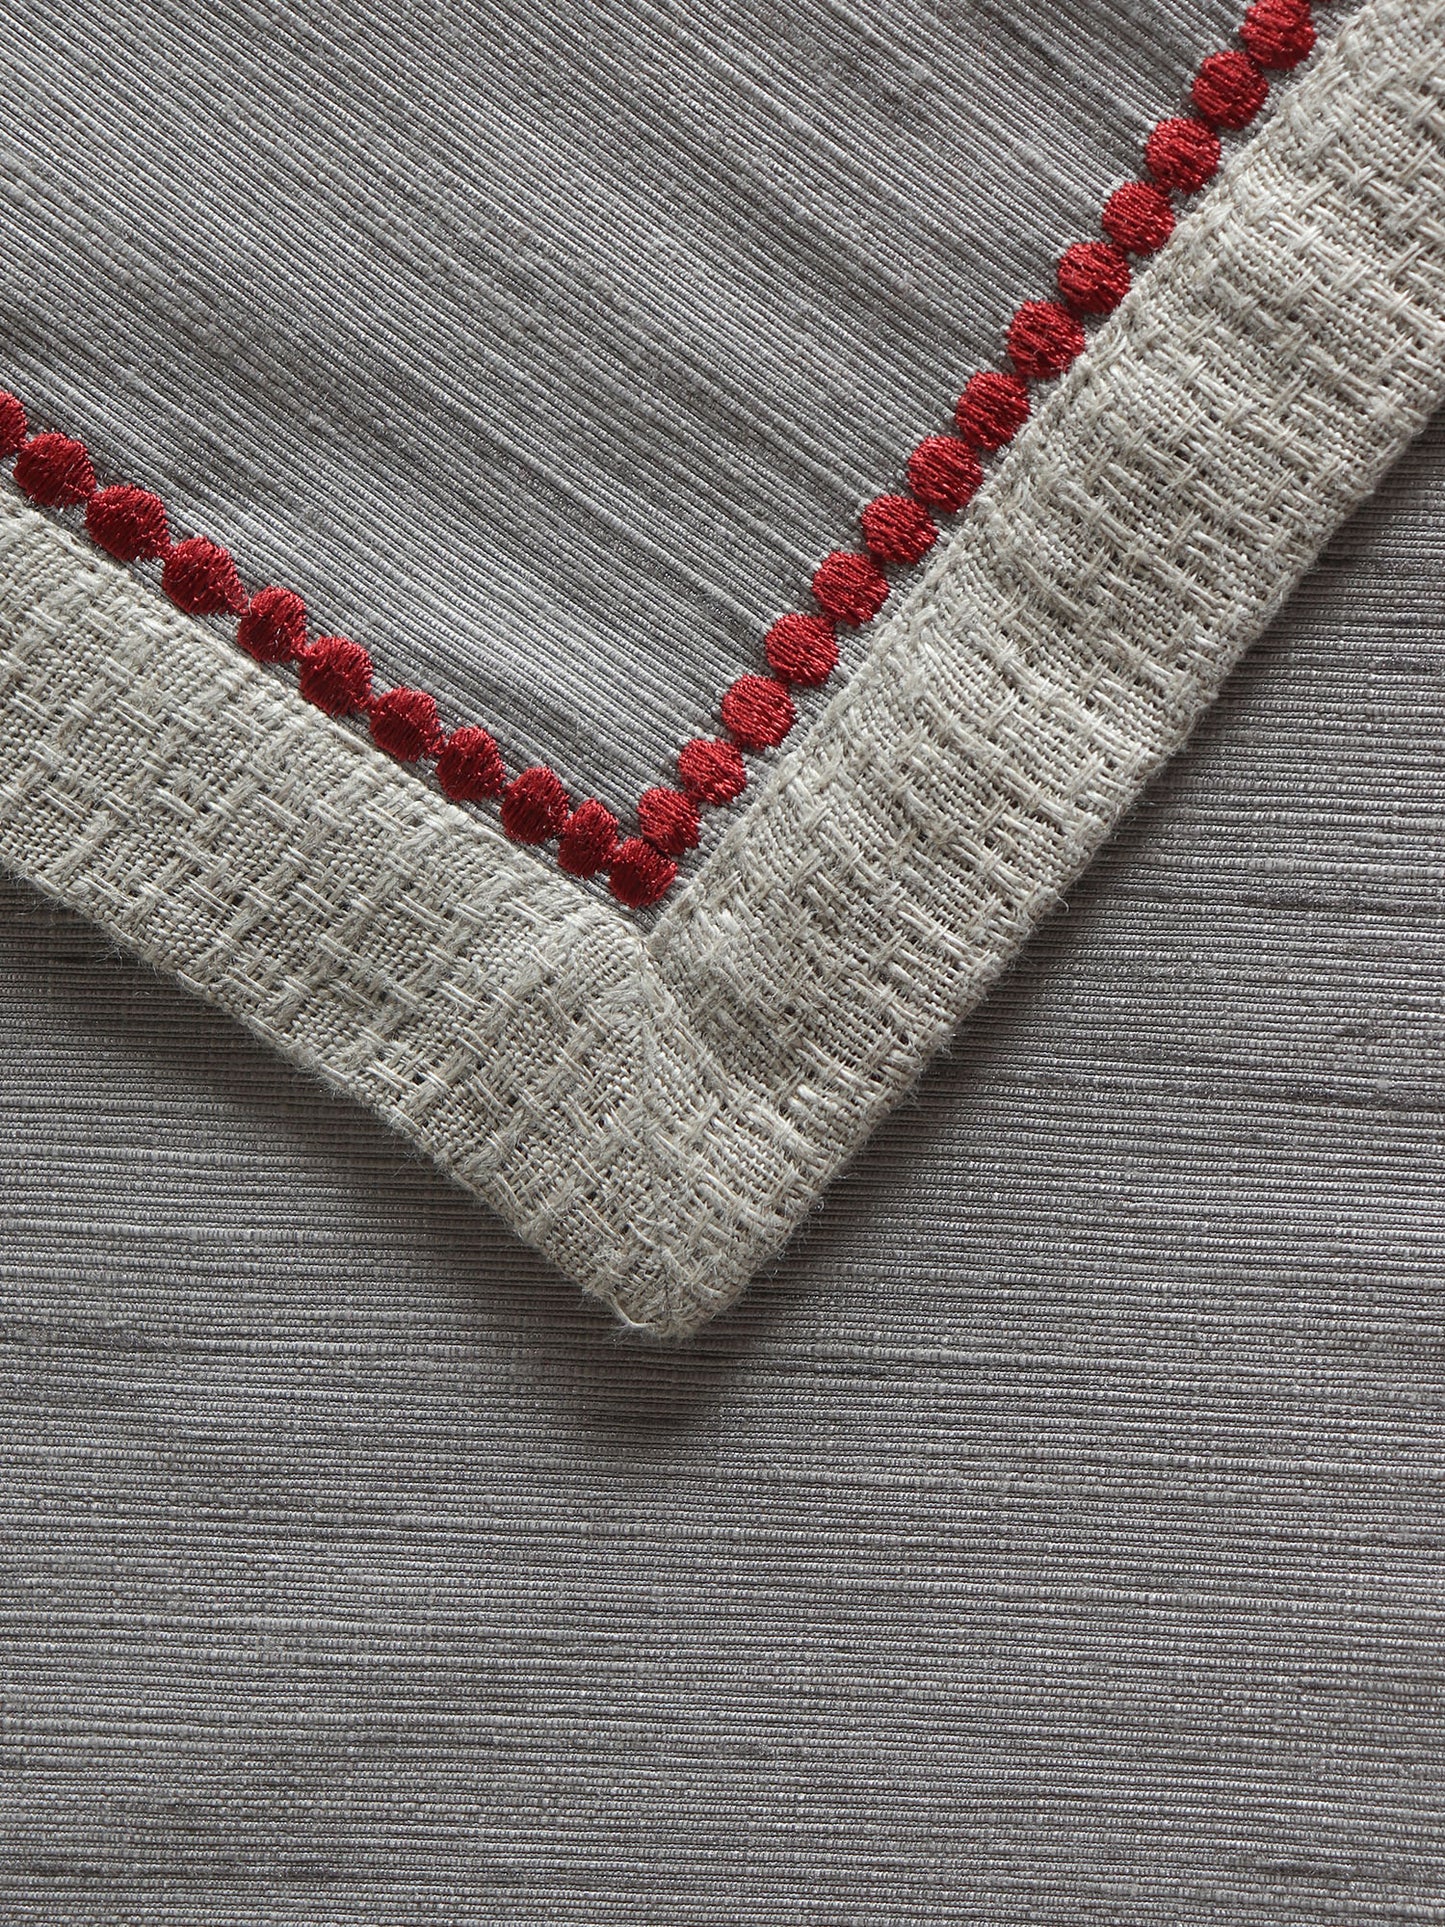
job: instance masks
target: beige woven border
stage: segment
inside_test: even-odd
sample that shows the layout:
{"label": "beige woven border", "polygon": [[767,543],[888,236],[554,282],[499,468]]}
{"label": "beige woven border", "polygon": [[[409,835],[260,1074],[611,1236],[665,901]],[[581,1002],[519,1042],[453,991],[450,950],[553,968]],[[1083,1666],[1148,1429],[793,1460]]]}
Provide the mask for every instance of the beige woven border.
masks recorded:
{"label": "beige woven border", "polygon": [[13,496],[0,502],[0,858],[390,1122],[629,1322],[682,1334],[733,1298],[912,1079],[1173,749],[1341,518],[1369,490],[1445,393],[1445,0],[1378,0],[1356,16],[1201,204],[999,468],[962,526],[800,748],[788,756],[650,936],[345,732],[138,581]]}

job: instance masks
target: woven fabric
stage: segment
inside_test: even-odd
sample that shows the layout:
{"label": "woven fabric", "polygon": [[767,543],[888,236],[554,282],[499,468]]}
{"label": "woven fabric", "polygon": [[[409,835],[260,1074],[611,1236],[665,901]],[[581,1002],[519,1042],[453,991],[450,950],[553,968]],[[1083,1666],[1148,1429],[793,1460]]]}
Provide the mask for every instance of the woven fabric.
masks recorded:
{"label": "woven fabric", "polygon": [[392,1136],[69,916],[7,884],[0,919],[0,1304],[1,1916],[9,1927],[670,1927],[1389,1927],[1434,1921],[1445,1884],[1441,1503],[1445,1242],[1445,804],[1445,423],[1437,424],[1335,541],[1185,750],[768,1278],[685,1349],[643,1350]]}
{"label": "woven fabric", "polygon": [[494,726],[514,768],[539,759],[620,810],[668,772],[680,743],[715,726],[717,699],[832,550],[977,368],[998,361],[1006,319],[1026,293],[1048,293],[1061,248],[1093,230],[1106,193],[1136,171],[1147,128],[1173,109],[1202,54],[1229,41],[1245,0],[974,0],[966,7],[900,0],[862,11],[825,1],[483,0],[464,9],[316,0],[303,7],[192,0],[61,0],[38,10],[0,9],[10,115],[0,153],[0,206],[9,239],[0,294],[1,376],[44,422],[87,439],[106,473],[156,487],[184,528],[205,530],[235,551],[247,581],[295,583],[326,630],[360,635],[388,682],[418,680],[441,697],[449,720]]}
{"label": "woven fabric", "polygon": [[1445,389],[1445,157],[1437,101],[1440,0],[1386,0],[1365,8],[1194,214],[1043,412],[862,667],[649,937],[433,795],[31,510],[11,500],[0,522],[4,859],[387,1117],[631,1322],[676,1335],[732,1299],[987,985],[1172,750],[1344,513],[1374,485]]}

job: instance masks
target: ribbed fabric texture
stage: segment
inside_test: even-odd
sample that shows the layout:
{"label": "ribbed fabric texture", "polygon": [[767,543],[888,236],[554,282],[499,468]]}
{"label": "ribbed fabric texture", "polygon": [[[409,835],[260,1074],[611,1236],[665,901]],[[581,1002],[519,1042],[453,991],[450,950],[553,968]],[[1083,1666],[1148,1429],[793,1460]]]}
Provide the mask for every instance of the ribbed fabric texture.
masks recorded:
{"label": "ribbed fabric texture", "polygon": [[1433,99],[1444,10],[1439,0],[1382,0],[1363,9],[1189,219],[1003,462],[971,513],[817,726],[785,760],[650,938],[328,721],[32,508],[0,502],[0,857],[391,1121],[626,1320],[679,1336],[730,1301],[790,1233],[1171,754],[1337,523],[1374,486],[1445,392],[1445,145]]}
{"label": "ribbed fabric texture", "polygon": [[[748,1923],[748,1927],[1289,1927],[1433,1920],[1445,1882],[1439,1515],[1445,1094],[1439,1044],[1445,675],[1445,439],[1436,428],[1336,540],[1183,753],[757,1292],[683,1351],[641,1351],[397,1139],[16,883],[0,917],[0,1306],[1,1918],[21,1927],[353,1927]],[[380,828],[362,758],[318,724],[288,765],[295,715],[218,654],[47,529],[72,655],[135,730],[169,710],[167,781],[147,796],[119,731],[71,778],[86,720],[56,679],[57,731],[6,743],[7,806],[37,803],[48,879],[174,964],[181,937],[227,981],[231,1008],[266,985],[236,969],[264,883],[288,912],[305,902],[318,847]],[[398,904],[438,822],[402,783],[387,792],[402,841],[384,893],[337,865],[339,914],[293,930],[296,1054],[348,998],[379,1108],[428,1105],[454,1060],[386,1058],[374,1023],[410,1017],[525,860],[449,820],[477,880],[399,950],[394,922],[358,972],[355,925]],[[220,761],[175,754],[188,717],[267,721],[219,862],[106,873],[107,848],[169,811],[174,852],[209,847]],[[1410,242],[1365,397],[1418,321],[1438,195],[1399,217]],[[291,806],[289,870],[253,871],[243,898],[233,850]],[[127,678],[126,622],[149,644],[152,684]],[[1304,437],[1316,488],[1350,493]]]}
{"label": "ribbed fabric texture", "polygon": [[301,589],[327,629],[358,635],[388,682],[418,680],[442,697],[448,721],[494,725],[513,769],[539,759],[619,809],[669,773],[679,745],[715,723],[722,690],[760,660],[765,627],[801,599],[822,555],[855,537],[857,512],[948,413],[966,376],[999,360],[1005,321],[1025,295],[1049,293],[1059,251],[1093,234],[1109,188],[1137,172],[1147,128],[1178,104],[1200,57],[1233,35],[1244,0],[1045,0],[948,8],[907,0],[869,11],[812,0],[785,5],[502,0],[468,8],[147,0],[126,8],[75,1],[0,17],[8,106],[0,156],[0,204],[8,234],[0,286],[0,380],[93,448],[107,476],[158,488],[178,520],[233,549],[250,584],[277,578]]}
{"label": "ribbed fabric texture", "polygon": [[1445,870],[1445,435],[1437,427],[1338,538],[1186,751],[820,1212],[777,1273],[684,1351],[638,1352],[540,1261],[373,1122],[15,885],[0,917],[0,1182],[3,1186],[0,1917],[11,1927],[691,1927],[1391,1927],[1434,1919],[1445,1884],[1445,1733],[1440,1706],[1445,1090],[1440,1034]]}

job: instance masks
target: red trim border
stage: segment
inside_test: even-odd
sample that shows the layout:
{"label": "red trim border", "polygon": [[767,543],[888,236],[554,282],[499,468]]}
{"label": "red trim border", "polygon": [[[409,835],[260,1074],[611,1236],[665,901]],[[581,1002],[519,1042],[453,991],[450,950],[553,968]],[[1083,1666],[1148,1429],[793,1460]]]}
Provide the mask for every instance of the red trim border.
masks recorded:
{"label": "red trim border", "polygon": [[812,576],[813,610],[780,616],[762,641],[767,673],[742,674],[723,694],[718,708],[724,735],[688,741],[677,757],[678,785],[649,787],[635,803],[636,833],[624,835],[618,815],[594,798],[574,804],[554,770],[537,764],[510,777],[493,735],[475,724],[445,729],[434,696],[407,685],[376,691],[371,656],[341,634],[309,634],[307,608],[295,591],[274,584],[248,594],[230,552],[203,534],[172,540],[165,504],[153,493],[128,483],[100,485],[85,445],[55,430],[33,433],[19,398],[0,392],[0,458],[14,457],[14,482],[32,502],[51,511],[83,510],[85,531],[94,544],[124,564],[159,563],[161,591],[187,615],[235,617],[237,644],[258,662],[295,664],[299,695],[332,716],[364,716],[379,749],[405,764],[430,764],[441,791],[458,804],[497,801],[502,830],[517,843],[555,845],[558,865],[577,878],[605,876],[613,897],[630,909],[650,907],[673,888],[682,856],[700,841],[702,809],[728,807],[748,786],[745,755],[779,746],[798,720],[789,687],[824,684],[839,662],[837,628],[865,626],[892,595],[892,572],[914,568],[939,539],[939,520],[962,512],[983,481],[983,461],[1011,441],[1031,413],[1030,387],[1060,377],[1087,345],[1083,319],[1111,313],[1132,285],[1130,256],[1147,257],[1168,242],[1176,222],[1172,199],[1197,193],[1220,169],[1222,130],[1240,131],[1260,113],[1270,89],[1265,70],[1293,69],[1312,51],[1317,36],[1308,0],[1255,0],[1240,23],[1240,47],[1209,54],[1193,77],[1187,114],[1160,120],[1145,141],[1144,177],[1117,188],[1101,212],[1103,239],[1075,243],[1059,259],[1056,297],[1024,301],[1005,330],[1008,367],[972,375],[957,401],[951,430],[928,435],[906,459],[907,490],[878,496],[860,512],[861,545],[827,554]]}

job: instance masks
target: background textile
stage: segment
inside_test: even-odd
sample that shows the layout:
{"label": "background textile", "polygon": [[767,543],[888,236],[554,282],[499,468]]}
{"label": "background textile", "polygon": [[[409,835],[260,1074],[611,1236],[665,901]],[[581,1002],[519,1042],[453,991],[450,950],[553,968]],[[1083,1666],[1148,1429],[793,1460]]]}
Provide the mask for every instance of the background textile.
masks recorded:
{"label": "background textile", "polygon": [[1437,425],[1346,530],[1127,828],[765,1281],[685,1351],[642,1350],[386,1134],[15,886],[0,924],[5,1540],[0,1914],[16,1927],[452,1923],[1116,1923],[1121,1927],[1435,1920],[1445,1884],[1441,1514],[1445,883],[1445,425]]}
{"label": "background textile", "polygon": [[576,789],[627,809],[693,735],[714,732],[719,696],[738,673],[759,668],[764,629],[800,599],[821,556],[854,538],[861,504],[899,479],[908,450],[943,425],[966,376],[999,360],[1005,322],[1024,296],[1049,294],[1062,247],[1092,236],[1109,189],[1137,173],[1147,129],[1177,107],[1201,55],[1231,40],[1244,0],[887,0],[887,4],[488,0],[479,6],[143,1],[121,10],[89,0],[36,7],[0,0],[8,111],[0,152],[0,382],[92,448],[105,476],[158,488],[182,531],[205,531],[231,547],[253,586],[275,578],[300,587],[326,629],[358,635],[388,682],[418,680],[443,698],[447,719],[494,725],[511,767],[542,759]]}

